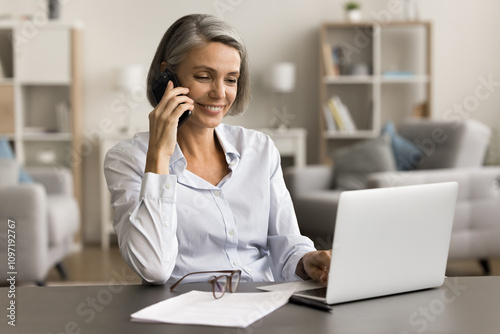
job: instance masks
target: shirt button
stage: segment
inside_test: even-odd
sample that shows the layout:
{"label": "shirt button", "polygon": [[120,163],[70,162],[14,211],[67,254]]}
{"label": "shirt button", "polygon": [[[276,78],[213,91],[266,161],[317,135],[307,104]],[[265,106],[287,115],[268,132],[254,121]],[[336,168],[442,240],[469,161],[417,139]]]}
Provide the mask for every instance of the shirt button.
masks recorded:
{"label": "shirt button", "polygon": [[235,266],[239,266],[239,262],[238,261],[234,261],[233,264]]}
{"label": "shirt button", "polygon": [[169,184],[168,184],[164,187],[167,189],[171,189],[171,185]]}
{"label": "shirt button", "polygon": [[254,271],[250,268],[249,268],[246,270],[250,273],[251,273]]}
{"label": "shirt button", "polygon": [[167,228],[170,227],[170,223],[167,221],[166,220],[165,225]]}
{"label": "shirt button", "polygon": [[217,197],[220,196],[220,192],[218,191],[214,191],[214,195]]}
{"label": "shirt button", "polygon": [[230,230],[229,233],[229,235],[233,236],[235,234],[234,230]]}

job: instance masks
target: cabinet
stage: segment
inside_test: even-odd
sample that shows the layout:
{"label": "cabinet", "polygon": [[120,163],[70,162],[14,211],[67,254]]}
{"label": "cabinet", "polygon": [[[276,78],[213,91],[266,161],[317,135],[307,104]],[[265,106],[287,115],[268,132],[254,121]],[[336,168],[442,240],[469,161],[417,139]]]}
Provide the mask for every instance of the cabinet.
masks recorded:
{"label": "cabinet", "polygon": [[302,128],[293,128],[281,130],[279,129],[272,129],[267,128],[259,130],[270,136],[282,157],[289,157],[293,158],[293,166],[300,167],[304,167],[307,162],[307,155],[306,151],[307,141],[307,130]]}
{"label": "cabinet", "polygon": [[49,22],[37,25],[30,21],[0,21],[0,61],[1,65],[0,78],[0,134],[8,138],[15,152],[16,158],[21,165],[30,166],[46,166],[56,169],[67,168],[72,169],[75,195],[81,207],[81,169],[82,161],[81,138],[82,79],[80,62],[81,52],[80,45],[81,25],[77,23]]}
{"label": "cabinet", "polygon": [[[340,146],[348,144],[354,141],[378,136],[382,125],[389,120],[397,124],[407,117],[416,116],[418,109],[419,117],[428,117],[431,113],[432,99],[432,68],[431,64],[432,26],[430,22],[412,22],[383,23],[371,22],[349,23],[325,23],[320,27],[319,36],[320,60],[319,119],[320,129],[319,144],[320,158],[323,163],[331,163],[332,150]],[[325,106],[332,96],[338,96],[348,110],[356,129],[349,131],[332,130],[328,125]]]}

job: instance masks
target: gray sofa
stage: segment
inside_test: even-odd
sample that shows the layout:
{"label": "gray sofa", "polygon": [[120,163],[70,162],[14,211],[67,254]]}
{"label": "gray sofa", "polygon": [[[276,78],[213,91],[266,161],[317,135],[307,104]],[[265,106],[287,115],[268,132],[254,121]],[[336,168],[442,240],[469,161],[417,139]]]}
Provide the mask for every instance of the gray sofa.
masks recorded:
{"label": "gray sofa", "polygon": [[[27,170],[35,182],[19,183],[17,175],[18,167],[13,160],[0,159],[0,245],[0,268],[4,268],[0,273],[0,281],[4,282],[9,277],[7,267],[8,258],[7,249],[9,234],[15,234],[15,261],[16,283],[28,282],[43,285],[48,272],[55,265],[63,277],[66,275],[61,261],[73,251],[74,239],[80,225],[80,211],[76,200],[73,195],[72,175],[68,170],[49,167],[40,167]],[[9,219],[15,228],[8,228]]]}
{"label": "gray sofa", "polygon": [[[459,191],[449,254],[449,259],[479,259],[487,273],[489,269],[487,258],[500,256],[500,167],[486,167],[482,165],[491,132],[488,127],[476,121],[468,120],[457,122],[450,122],[427,120],[422,121],[408,120],[399,126],[398,135],[412,142],[428,143],[428,150],[423,154],[424,159],[419,160],[416,169],[408,171],[387,171],[372,173],[366,176],[366,188],[397,186],[452,181],[459,181]],[[318,248],[329,248],[331,245],[339,195],[344,190],[332,188],[335,170],[333,166],[313,165],[302,168],[290,168],[285,171],[285,179],[293,200],[301,232],[311,237]],[[440,134],[437,138],[445,139],[431,142],[434,134]]]}

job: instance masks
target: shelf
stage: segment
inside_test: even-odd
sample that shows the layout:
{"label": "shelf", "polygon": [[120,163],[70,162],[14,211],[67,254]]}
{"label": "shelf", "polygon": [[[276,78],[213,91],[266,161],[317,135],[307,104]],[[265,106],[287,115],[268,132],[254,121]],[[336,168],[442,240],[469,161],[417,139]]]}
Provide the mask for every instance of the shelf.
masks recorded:
{"label": "shelf", "polygon": [[[82,69],[81,58],[85,52],[81,49],[82,23],[49,20],[42,25],[37,25],[37,21],[23,20],[14,17],[10,19],[0,19],[0,60],[3,70],[0,80],[0,132],[9,138],[19,164],[26,166],[38,166],[68,168],[72,174],[72,190],[81,209],[82,207],[82,166],[81,161],[82,131],[81,127],[82,121]],[[34,22],[36,26],[36,36],[25,36],[28,29]]]}
{"label": "shelf", "polygon": [[334,76],[325,76],[323,79],[323,84],[373,84],[377,82],[384,83],[427,83],[431,80],[428,75],[404,75],[393,75],[371,76],[352,76],[348,75]]}
{"label": "shelf", "polygon": [[2,133],[1,132],[0,137],[4,137],[8,139],[6,140],[13,141],[17,138],[16,137],[15,133]]}
{"label": "shelf", "polygon": [[[428,22],[387,22],[381,26],[378,22],[326,22],[319,29],[319,121],[320,129],[319,144],[320,158],[323,163],[331,164],[332,153],[339,148],[360,140],[378,137],[381,128],[385,122],[391,121],[397,124],[414,113],[417,106],[424,105],[428,106],[429,114],[432,114],[432,24]],[[340,106],[330,105],[330,100],[337,101]],[[356,129],[352,132],[346,132],[346,129]],[[351,118],[355,126],[349,125]]]}
{"label": "shelf", "polygon": [[[65,30],[70,29],[79,29],[79,30],[83,29],[84,25],[83,21],[72,21],[56,20],[52,20],[44,23],[44,28],[49,29],[61,29]],[[34,24],[32,20],[19,19],[15,18],[11,18],[7,19],[0,19],[0,29],[11,29],[16,28],[23,27],[23,25],[29,25]]]}
{"label": "shelf", "polygon": [[424,84],[430,82],[430,77],[427,75],[383,75],[380,80],[380,82],[384,84],[386,83],[390,84],[391,83],[418,83],[418,84],[422,83]]}
{"label": "shelf", "polygon": [[337,21],[326,22],[322,24],[327,28],[340,28],[351,27],[355,28],[360,27],[368,27],[370,28],[374,26],[382,26],[385,28],[405,26],[416,26],[429,25],[432,23],[429,21],[409,21],[406,20],[402,21],[396,21],[384,22],[384,23],[376,21],[367,21],[355,22],[341,21],[335,22]]}
{"label": "shelf", "polygon": [[323,132],[323,137],[326,139],[367,139],[376,137],[378,135],[372,130],[359,130],[361,131],[349,132],[331,132],[327,131]]}
{"label": "shelf", "polygon": [[19,83],[23,86],[46,86],[50,87],[51,86],[68,86],[72,85],[70,79],[66,80],[30,80],[22,79],[24,80],[19,80]]}
{"label": "shelf", "polygon": [[338,76],[324,76],[323,81],[326,84],[373,84],[376,80],[377,79],[373,76],[363,75],[342,75]]}
{"label": "shelf", "polygon": [[15,82],[14,79],[10,78],[0,78],[0,85],[14,85]]}
{"label": "shelf", "polygon": [[49,141],[53,142],[62,141],[71,141],[73,137],[72,133],[56,133],[38,132],[34,132],[32,133],[24,133],[23,136],[23,140],[28,141]]}

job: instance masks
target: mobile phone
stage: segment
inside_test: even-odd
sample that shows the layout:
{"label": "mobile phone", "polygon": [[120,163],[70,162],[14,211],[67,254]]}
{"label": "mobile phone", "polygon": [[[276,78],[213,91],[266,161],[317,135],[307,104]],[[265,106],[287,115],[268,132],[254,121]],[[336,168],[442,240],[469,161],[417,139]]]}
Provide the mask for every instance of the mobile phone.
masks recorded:
{"label": "mobile phone", "polygon": [[[166,88],[169,81],[172,81],[174,85],[174,88],[180,86],[177,78],[173,72],[169,69],[165,69],[156,79],[153,83],[151,87],[152,92],[157,104],[159,103],[163,96]],[[179,119],[178,128],[191,116],[191,110],[188,110],[183,113]]]}

